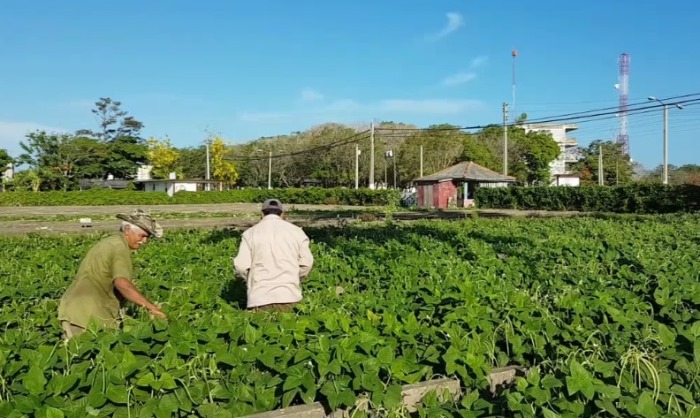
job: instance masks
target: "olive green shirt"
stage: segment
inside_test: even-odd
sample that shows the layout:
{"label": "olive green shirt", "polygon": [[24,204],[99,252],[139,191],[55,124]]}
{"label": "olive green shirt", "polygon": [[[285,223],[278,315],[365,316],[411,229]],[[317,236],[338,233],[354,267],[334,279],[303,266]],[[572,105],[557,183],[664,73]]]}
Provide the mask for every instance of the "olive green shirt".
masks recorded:
{"label": "olive green shirt", "polygon": [[61,299],[58,311],[58,319],[85,328],[92,319],[108,328],[118,328],[118,323],[120,303],[115,292],[113,281],[118,278],[132,279],[132,266],[131,251],[123,235],[119,234],[108,237],[100,241],[90,249],[81,264],[73,281]]}

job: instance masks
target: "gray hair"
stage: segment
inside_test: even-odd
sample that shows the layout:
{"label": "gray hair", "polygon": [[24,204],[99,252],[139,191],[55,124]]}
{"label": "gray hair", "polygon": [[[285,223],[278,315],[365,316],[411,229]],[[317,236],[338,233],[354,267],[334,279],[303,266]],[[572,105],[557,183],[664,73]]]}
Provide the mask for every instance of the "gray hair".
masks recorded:
{"label": "gray hair", "polygon": [[133,231],[139,233],[146,234],[148,233],[138,226],[127,221],[122,221],[119,231],[124,232],[127,228]]}

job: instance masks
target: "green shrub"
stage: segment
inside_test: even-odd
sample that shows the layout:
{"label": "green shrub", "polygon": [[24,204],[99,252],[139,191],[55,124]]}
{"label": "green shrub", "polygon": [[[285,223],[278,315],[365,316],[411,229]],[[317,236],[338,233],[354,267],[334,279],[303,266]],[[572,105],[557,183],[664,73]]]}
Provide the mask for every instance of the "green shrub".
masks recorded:
{"label": "green shrub", "polygon": [[667,186],[655,184],[634,184],[625,186],[611,187],[590,186],[586,187],[519,187],[497,188],[478,188],[475,193],[477,204],[479,208],[567,211],[631,213],[658,213],[691,212],[700,210],[700,186],[686,185]]}

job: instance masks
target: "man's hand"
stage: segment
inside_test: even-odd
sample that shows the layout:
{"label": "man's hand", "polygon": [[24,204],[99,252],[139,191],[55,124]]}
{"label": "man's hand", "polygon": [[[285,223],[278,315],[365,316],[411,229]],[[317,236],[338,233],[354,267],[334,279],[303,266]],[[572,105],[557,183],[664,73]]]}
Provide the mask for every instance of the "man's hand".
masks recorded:
{"label": "man's hand", "polygon": [[159,305],[153,305],[149,308],[151,319],[153,319],[156,317],[167,320],[167,317],[162,310],[161,310]]}

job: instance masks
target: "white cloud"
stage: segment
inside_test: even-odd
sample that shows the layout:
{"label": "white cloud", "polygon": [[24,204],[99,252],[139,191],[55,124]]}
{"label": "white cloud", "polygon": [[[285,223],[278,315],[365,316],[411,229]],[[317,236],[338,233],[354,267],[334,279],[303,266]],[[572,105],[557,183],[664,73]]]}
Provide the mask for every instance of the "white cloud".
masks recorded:
{"label": "white cloud", "polygon": [[473,80],[477,78],[476,70],[481,67],[485,65],[489,58],[485,56],[478,56],[471,60],[470,67],[471,71],[464,71],[448,76],[443,79],[441,84],[444,86],[452,86],[464,84]]}
{"label": "white cloud", "polygon": [[450,86],[462,84],[466,83],[475,79],[478,76],[472,72],[462,72],[447,77],[441,82],[445,86]]}
{"label": "white cloud", "polygon": [[434,115],[441,116],[456,115],[484,109],[484,104],[477,100],[455,99],[387,99],[369,103],[361,103],[351,100],[336,100],[326,105],[303,109],[295,109],[288,111],[260,112],[246,112],[238,115],[240,120],[247,122],[274,122],[293,121],[301,119],[336,120],[360,119],[377,118],[396,116]]}
{"label": "white cloud", "polygon": [[448,35],[457,30],[464,25],[464,17],[460,13],[454,12],[450,12],[446,14],[447,19],[447,23],[445,27],[439,32],[428,36],[428,40],[435,41],[444,37]]}
{"label": "white cloud", "polygon": [[0,121],[0,148],[6,149],[11,156],[16,157],[23,152],[22,151],[18,143],[25,139],[26,134],[38,130],[44,130],[48,132],[67,132],[66,129],[48,126],[31,122],[14,122]]}
{"label": "white cloud", "polygon": [[488,61],[488,57],[484,56],[478,56],[471,61],[471,68],[475,69],[480,67],[484,65]]}
{"label": "white cloud", "polygon": [[320,101],[324,99],[324,95],[317,91],[309,88],[305,89],[303,89],[301,93],[301,102],[306,103],[316,102]]}

